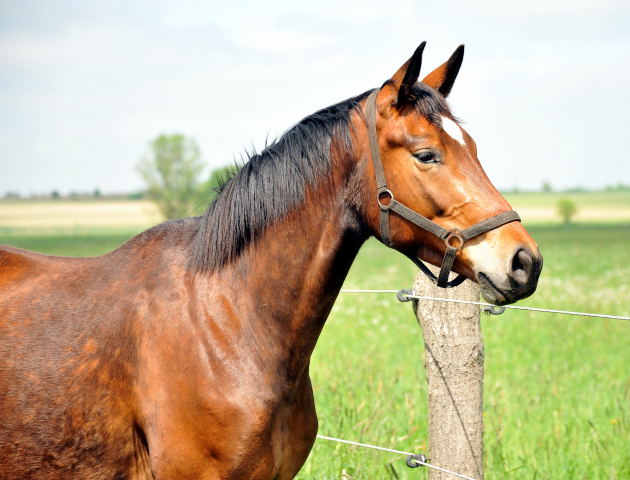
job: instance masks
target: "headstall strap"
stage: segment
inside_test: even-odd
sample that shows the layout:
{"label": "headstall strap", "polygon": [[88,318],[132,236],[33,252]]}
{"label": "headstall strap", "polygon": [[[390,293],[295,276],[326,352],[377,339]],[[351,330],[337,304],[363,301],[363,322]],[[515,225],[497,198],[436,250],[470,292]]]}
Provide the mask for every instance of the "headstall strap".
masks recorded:
{"label": "headstall strap", "polygon": [[376,128],[376,98],[380,89],[376,89],[369,96],[366,102],[366,119],[370,149],[377,186],[377,196],[376,200],[380,211],[380,229],[381,241],[389,247],[393,247],[389,226],[389,215],[391,211],[403,218],[443,240],[446,248],[438,277],[419,259],[415,255],[404,252],[437,286],[444,288],[452,288],[462,283],[466,278],[461,274],[449,281],[449,276],[458,253],[466,241],[501,226],[514,221],[520,221],[519,215],[514,211],[507,211],[482,221],[464,230],[447,230],[396,200],[392,191],[388,189],[386,178],[381,158]]}

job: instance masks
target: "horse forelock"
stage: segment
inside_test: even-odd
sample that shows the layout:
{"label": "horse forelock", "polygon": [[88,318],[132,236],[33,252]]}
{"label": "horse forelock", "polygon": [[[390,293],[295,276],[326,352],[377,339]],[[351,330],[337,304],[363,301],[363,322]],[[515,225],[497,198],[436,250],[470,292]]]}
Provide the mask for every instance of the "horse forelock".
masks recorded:
{"label": "horse forelock", "polygon": [[[410,89],[408,95],[416,111],[419,115],[425,117],[432,125],[440,125],[442,116],[456,120],[452,113],[446,100],[441,94],[431,87],[423,83],[416,83]],[[384,83],[382,87],[393,85],[393,81],[389,80]]]}
{"label": "horse forelock", "polygon": [[352,111],[371,91],[367,91],[357,96],[318,111],[300,121],[259,153],[248,154],[248,159],[219,186],[217,196],[200,220],[198,229],[192,240],[189,262],[189,269],[199,272],[213,271],[221,268],[239,256],[247,245],[254,241],[270,225],[286,216],[288,212],[303,202],[308,188],[331,176],[332,149],[350,153],[352,148],[350,116]]}

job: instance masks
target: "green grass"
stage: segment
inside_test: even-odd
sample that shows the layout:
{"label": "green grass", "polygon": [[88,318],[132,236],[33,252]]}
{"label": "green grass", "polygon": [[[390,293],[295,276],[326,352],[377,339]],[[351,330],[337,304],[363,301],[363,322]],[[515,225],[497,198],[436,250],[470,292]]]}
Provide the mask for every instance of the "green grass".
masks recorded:
{"label": "green grass", "polygon": [[4,234],[0,231],[0,243],[54,255],[84,257],[98,255],[113,250],[133,236],[137,232],[133,231],[115,232],[98,232],[85,232],[73,234],[64,233],[36,234]]}
{"label": "green grass", "polygon": [[[500,316],[483,317],[486,364],[484,411],[486,479],[630,479],[630,322],[622,321],[509,311]],[[409,304],[399,304],[391,294],[340,294],[312,358],[312,373],[321,433],[409,451],[427,452],[426,399],[422,337]],[[538,291],[523,305],[630,315],[630,225],[583,225],[568,227],[530,227],[546,259]],[[400,457],[319,440],[298,478],[303,480],[395,478],[392,467],[400,479],[426,478],[426,469],[408,469]],[[344,287],[384,289],[409,288],[416,268],[402,256],[371,240],[366,244],[351,271]],[[72,236],[0,235],[0,242],[63,255],[92,255],[112,249],[129,236],[122,234]]]}
{"label": "green grass", "polygon": [[[630,322],[509,311],[499,317],[482,318],[486,358],[485,399],[485,436],[486,478],[555,479],[630,478]],[[400,304],[390,295],[340,295],[313,357],[313,379],[322,433],[408,451],[426,451],[426,384],[422,363],[422,338],[409,304]],[[623,315],[630,315],[630,226],[537,227],[529,229],[540,244],[546,260],[538,292],[521,304]],[[338,478],[344,469],[351,478],[388,478],[385,465],[391,461],[401,478],[418,478],[418,472],[405,468],[402,458],[319,441],[301,475],[301,479]],[[348,288],[409,288],[415,270],[405,259],[373,242],[367,244],[345,283]]]}

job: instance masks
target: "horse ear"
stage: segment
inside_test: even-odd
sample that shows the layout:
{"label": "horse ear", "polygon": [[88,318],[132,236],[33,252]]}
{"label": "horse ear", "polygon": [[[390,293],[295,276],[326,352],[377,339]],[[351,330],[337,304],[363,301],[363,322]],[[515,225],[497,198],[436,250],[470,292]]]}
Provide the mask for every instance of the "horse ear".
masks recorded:
{"label": "horse ear", "polygon": [[398,91],[397,106],[403,106],[410,98],[411,87],[417,82],[420,71],[423,51],[426,44],[424,40],[417,48],[411,58],[399,68],[392,78],[393,85]]}
{"label": "horse ear", "polygon": [[451,90],[460,69],[463,60],[464,52],[464,45],[460,45],[447,61],[433,71],[423,79],[422,83],[423,83],[435,89],[445,97],[447,97]]}

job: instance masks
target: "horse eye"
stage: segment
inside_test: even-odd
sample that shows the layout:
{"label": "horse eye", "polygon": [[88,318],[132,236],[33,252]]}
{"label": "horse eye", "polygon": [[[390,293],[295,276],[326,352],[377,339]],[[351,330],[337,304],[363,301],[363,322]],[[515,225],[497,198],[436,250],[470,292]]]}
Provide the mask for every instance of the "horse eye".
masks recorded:
{"label": "horse eye", "polygon": [[412,154],[416,159],[422,163],[429,164],[434,163],[438,163],[440,159],[437,153],[433,151],[429,150],[425,150]]}

